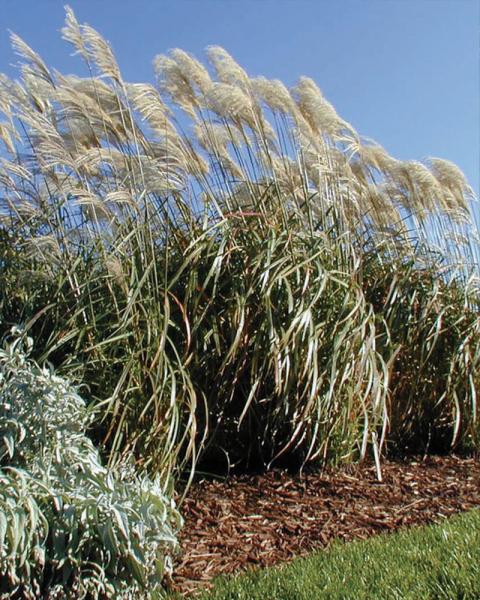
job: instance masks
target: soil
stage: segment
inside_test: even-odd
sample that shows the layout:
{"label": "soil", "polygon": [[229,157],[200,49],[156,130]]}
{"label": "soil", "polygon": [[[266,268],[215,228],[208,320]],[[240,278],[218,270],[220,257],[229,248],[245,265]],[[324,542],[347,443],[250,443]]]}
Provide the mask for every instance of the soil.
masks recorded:
{"label": "soil", "polygon": [[328,546],[334,540],[364,539],[377,533],[393,531],[401,527],[437,522],[456,513],[480,506],[480,459],[448,457],[431,457],[403,462],[385,462],[382,466],[383,482],[378,481],[374,466],[363,465],[294,477],[282,471],[272,471],[262,475],[234,477],[225,482],[202,480],[191,487],[182,507],[185,523],[179,539],[183,550],[175,565],[171,587],[189,597],[209,586],[213,577],[236,572],[249,568],[271,566]]}

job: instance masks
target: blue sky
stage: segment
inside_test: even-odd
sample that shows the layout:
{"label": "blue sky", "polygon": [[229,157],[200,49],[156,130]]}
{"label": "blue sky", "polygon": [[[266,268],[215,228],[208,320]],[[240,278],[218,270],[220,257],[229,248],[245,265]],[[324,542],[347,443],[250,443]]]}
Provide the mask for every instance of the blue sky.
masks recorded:
{"label": "blue sky", "polygon": [[[112,44],[125,79],[132,81],[153,81],[152,58],[177,46],[204,60],[204,47],[213,43],[225,47],[250,74],[281,79],[290,86],[301,74],[312,77],[341,115],[363,135],[375,139],[397,158],[413,160],[435,155],[451,160],[461,166],[478,195],[480,164],[480,101],[479,46],[480,2],[476,0],[167,0],[71,0],[70,4],[80,22],[87,22],[101,32]],[[12,65],[17,59],[10,48],[8,29],[16,32],[44,58],[48,65],[68,73],[81,72],[80,60],[70,56],[71,48],[59,38],[64,16],[63,2],[54,0],[0,0],[0,71],[13,75]]]}

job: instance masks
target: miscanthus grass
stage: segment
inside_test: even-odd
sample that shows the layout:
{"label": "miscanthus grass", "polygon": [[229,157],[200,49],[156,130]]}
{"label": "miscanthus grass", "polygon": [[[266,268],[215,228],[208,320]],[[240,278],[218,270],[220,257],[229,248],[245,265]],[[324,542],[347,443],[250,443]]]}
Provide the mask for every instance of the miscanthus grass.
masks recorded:
{"label": "miscanthus grass", "polygon": [[355,460],[372,455],[381,478],[381,457],[386,451],[478,449],[479,318],[478,233],[473,220],[473,192],[458,167],[437,157],[422,162],[396,160],[377,144],[360,136],[335,110],[312,80],[303,76],[292,90],[276,80],[250,77],[223,48],[209,47],[207,67],[178,48],[154,59],[156,84],[125,82],[110,45],[92,27],[79,23],[68,8],[62,35],[88,67],[89,78],[53,72],[25,42],[13,34],[13,47],[20,56],[19,81],[0,77],[0,136],[4,144],[0,161],[0,309],[3,329],[20,322],[37,339],[37,361],[49,360],[65,375],[86,385],[87,396],[99,415],[93,434],[102,442],[112,464],[132,454],[141,466],[166,478],[180,471],[191,475],[200,459],[213,468],[269,466],[273,461],[297,465]]}

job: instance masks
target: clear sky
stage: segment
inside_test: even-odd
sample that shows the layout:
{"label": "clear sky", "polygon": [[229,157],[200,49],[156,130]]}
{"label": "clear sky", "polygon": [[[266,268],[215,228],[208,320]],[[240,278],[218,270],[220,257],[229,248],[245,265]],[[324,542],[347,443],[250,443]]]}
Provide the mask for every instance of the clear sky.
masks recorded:
{"label": "clear sky", "polygon": [[[222,45],[253,76],[261,75],[281,79],[290,86],[301,74],[312,77],[340,114],[363,135],[374,139],[399,159],[415,159],[436,156],[452,160],[462,168],[478,195],[480,164],[480,103],[479,46],[480,0],[71,0],[70,4],[80,22],[87,22],[101,32],[112,44],[125,79],[129,81],[153,81],[152,58],[177,46],[204,60],[203,48],[211,44]],[[80,59],[70,57],[71,49],[58,34],[64,19],[63,1],[54,0],[0,0],[0,72],[14,73],[12,66],[17,59],[10,48],[8,29],[16,32],[44,58],[48,65],[69,73],[81,72]]]}

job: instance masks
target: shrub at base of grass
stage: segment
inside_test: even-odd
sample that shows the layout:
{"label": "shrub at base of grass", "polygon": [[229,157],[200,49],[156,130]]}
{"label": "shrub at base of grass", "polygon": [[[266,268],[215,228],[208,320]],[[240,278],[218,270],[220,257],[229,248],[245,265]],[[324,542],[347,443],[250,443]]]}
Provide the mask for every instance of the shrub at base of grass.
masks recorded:
{"label": "shrub at base of grass", "polygon": [[379,600],[476,599],[480,598],[480,510],[475,510],[454,517],[440,524],[402,531],[386,536],[381,535],[365,541],[359,541],[348,544],[336,543],[327,551],[319,551],[306,558],[298,559],[285,566],[246,573],[231,579],[218,578],[212,592],[203,594],[200,600],[312,600],[317,599],[354,600]]}
{"label": "shrub at base of grass", "polygon": [[148,593],[149,598],[163,597],[162,577],[170,555],[177,545],[176,534],[182,519],[158,482],[136,474],[132,466],[125,464],[112,471],[103,466],[99,453],[85,433],[90,419],[84,402],[67,382],[27,360],[17,339],[0,353],[0,598],[32,599],[41,597],[47,599],[87,598],[91,600],[142,598]]}

